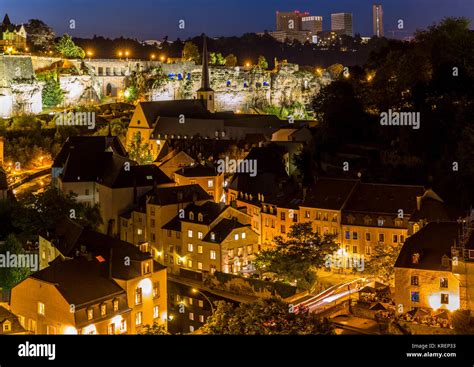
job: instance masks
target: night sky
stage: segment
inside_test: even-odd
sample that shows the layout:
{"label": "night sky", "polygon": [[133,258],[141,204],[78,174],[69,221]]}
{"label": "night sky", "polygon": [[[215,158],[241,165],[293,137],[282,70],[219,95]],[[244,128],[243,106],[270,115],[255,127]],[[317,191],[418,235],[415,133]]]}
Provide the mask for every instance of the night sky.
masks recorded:
{"label": "night sky", "polygon": [[[141,39],[160,39],[167,34],[171,40],[179,37],[183,39],[200,34],[204,32],[212,36],[240,35],[246,32],[255,32],[275,29],[275,10],[286,11],[293,10],[308,11],[313,15],[322,15],[324,19],[324,29],[330,29],[330,12],[352,12],[354,16],[354,32],[372,36],[372,5],[375,0],[0,0],[0,13],[8,12],[13,23],[23,23],[32,18],[41,19],[54,28],[57,34],[67,33],[79,37],[91,37],[95,34],[110,37],[124,36]],[[411,34],[418,28],[423,28],[447,16],[464,16],[474,20],[474,0],[386,0],[379,1],[384,7],[384,22],[387,37],[391,35],[390,30],[395,30],[397,19],[404,19],[406,33],[398,36],[406,36]],[[70,19],[76,20],[76,29],[71,31],[68,27]],[[186,22],[184,31],[178,28],[178,22],[182,18]]]}

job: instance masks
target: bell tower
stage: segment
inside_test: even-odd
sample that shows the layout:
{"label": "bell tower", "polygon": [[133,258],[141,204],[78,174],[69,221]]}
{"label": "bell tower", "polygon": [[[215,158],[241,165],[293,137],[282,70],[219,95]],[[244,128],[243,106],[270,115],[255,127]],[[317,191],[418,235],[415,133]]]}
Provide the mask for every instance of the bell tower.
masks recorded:
{"label": "bell tower", "polygon": [[203,100],[206,107],[209,112],[215,112],[215,93],[213,89],[211,89],[209,79],[208,55],[207,48],[207,39],[206,35],[203,35],[203,40],[202,63],[202,75],[201,88],[197,90],[197,98]]}

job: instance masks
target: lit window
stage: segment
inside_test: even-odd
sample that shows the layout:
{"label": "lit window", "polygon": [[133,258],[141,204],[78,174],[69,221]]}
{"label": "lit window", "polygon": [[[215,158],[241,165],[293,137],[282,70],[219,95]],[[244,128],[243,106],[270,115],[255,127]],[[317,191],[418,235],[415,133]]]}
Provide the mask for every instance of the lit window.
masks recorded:
{"label": "lit window", "polygon": [[137,229],[137,233],[138,235],[142,235],[143,231],[142,229]]}
{"label": "lit window", "polygon": [[199,315],[199,322],[204,323],[204,316],[203,315]]}
{"label": "lit window", "polygon": [[94,317],[94,313],[92,308],[89,308],[87,311],[87,318],[88,320],[92,320]]}
{"label": "lit window", "polygon": [[195,329],[194,326],[190,325],[192,326],[189,326],[189,328],[190,332],[194,332]]}
{"label": "lit window", "polygon": [[214,241],[215,241],[215,233],[213,232],[211,232],[210,237],[211,240]]}
{"label": "lit window", "polygon": [[135,291],[135,304],[137,305],[142,303],[142,289],[141,287],[137,287]]}
{"label": "lit window", "polygon": [[190,312],[189,315],[189,320],[194,320],[194,313]]}
{"label": "lit window", "polygon": [[201,262],[196,263],[198,264],[198,270],[202,270],[203,268],[203,263]]}
{"label": "lit window", "polygon": [[212,260],[216,260],[216,252],[215,250],[211,250],[210,253],[210,259]]}
{"label": "lit window", "polygon": [[246,239],[246,234],[244,231],[241,235],[242,240],[243,239]]}
{"label": "lit window", "polygon": [[198,232],[198,239],[202,239],[203,237],[203,233],[202,232]]}
{"label": "lit window", "polygon": [[159,283],[160,282],[154,282],[153,285],[153,298],[158,298],[160,296]]}
{"label": "lit window", "polygon": [[189,243],[188,246],[188,252],[193,252],[193,248],[194,250],[193,244]]}
{"label": "lit window", "polygon": [[156,319],[159,317],[159,305],[158,307],[157,305],[153,307],[153,318]]}
{"label": "lit window", "polygon": [[142,312],[137,312],[136,315],[135,320],[135,324],[138,326],[142,324]]}
{"label": "lit window", "polygon": [[441,278],[440,279],[440,287],[443,288],[448,288],[448,278],[443,277]]}
{"label": "lit window", "polygon": [[120,329],[121,333],[125,333],[127,330],[127,322],[126,320],[122,320],[121,322]]}
{"label": "lit window", "polygon": [[11,331],[11,323],[9,321],[5,321],[3,325],[3,332],[7,332]]}
{"label": "lit window", "polygon": [[449,295],[444,293],[442,293],[441,296],[441,304],[449,304]]}
{"label": "lit window", "polygon": [[193,231],[192,230],[188,230],[188,237],[191,238],[193,237]]}
{"label": "lit window", "polygon": [[197,250],[198,254],[202,254],[203,252],[203,246],[199,245],[198,244]]}
{"label": "lit window", "polygon": [[38,302],[38,314],[43,315],[45,315],[45,307],[44,303],[40,302]]}
{"label": "lit window", "polygon": [[411,301],[414,302],[419,302],[419,292],[411,292]]}
{"label": "lit window", "polygon": [[214,184],[213,180],[208,180],[208,187],[211,188],[215,185]]}
{"label": "lit window", "polygon": [[418,286],[419,284],[419,277],[417,276],[411,276],[411,285]]}
{"label": "lit window", "polygon": [[144,274],[146,274],[150,273],[150,264],[149,262],[145,262],[144,265]]}
{"label": "lit window", "polygon": [[193,261],[192,260],[188,260],[188,267],[191,268],[193,267]]}
{"label": "lit window", "polygon": [[199,300],[198,303],[199,307],[203,308],[202,307],[204,306],[204,304],[203,300]]}
{"label": "lit window", "polygon": [[239,240],[239,235],[237,234],[234,235],[234,240],[237,240],[235,241]]}
{"label": "lit window", "polygon": [[106,304],[102,304],[100,308],[101,316],[105,316],[107,311]]}
{"label": "lit window", "polygon": [[248,254],[252,254],[253,250],[253,246],[252,245],[248,245],[247,248],[247,252]]}
{"label": "lit window", "polygon": [[118,300],[114,300],[113,303],[113,308],[114,312],[118,311],[119,307],[119,303]]}

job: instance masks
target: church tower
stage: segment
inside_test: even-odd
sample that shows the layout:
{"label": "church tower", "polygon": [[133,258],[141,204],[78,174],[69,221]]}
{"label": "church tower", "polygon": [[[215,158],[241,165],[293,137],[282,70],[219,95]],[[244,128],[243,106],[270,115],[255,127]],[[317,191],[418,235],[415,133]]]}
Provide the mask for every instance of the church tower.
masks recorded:
{"label": "church tower", "polygon": [[208,59],[207,44],[207,39],[206,35],[203,35],[203,40],[202,63],[202,75],[201,88],[197,90],[197,98],[203,100],[206,107],[209,112],[215,112],[215,98],[214,90],[210,88],[209,75]]}

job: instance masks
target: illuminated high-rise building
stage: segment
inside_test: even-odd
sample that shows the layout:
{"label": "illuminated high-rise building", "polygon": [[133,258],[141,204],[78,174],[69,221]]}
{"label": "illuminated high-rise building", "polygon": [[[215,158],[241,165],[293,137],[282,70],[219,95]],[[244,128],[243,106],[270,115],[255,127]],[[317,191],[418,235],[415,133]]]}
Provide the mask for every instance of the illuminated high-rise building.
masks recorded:
{"label": "illuminated high-rise building", "polygon": [[331,15],[331,31],[335,32],[339,35],[353,36],[353,18],[352,13],[335,13]]}
{"label": "illuminated high-rise building", "polygon": [[380,37],[384,37],[383,16],[383,10],[382,5],[378,4],[374,4],[373,7],[373,28],[374,36]]}

